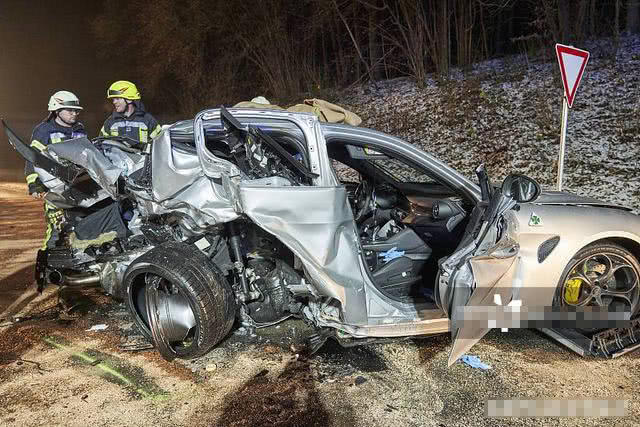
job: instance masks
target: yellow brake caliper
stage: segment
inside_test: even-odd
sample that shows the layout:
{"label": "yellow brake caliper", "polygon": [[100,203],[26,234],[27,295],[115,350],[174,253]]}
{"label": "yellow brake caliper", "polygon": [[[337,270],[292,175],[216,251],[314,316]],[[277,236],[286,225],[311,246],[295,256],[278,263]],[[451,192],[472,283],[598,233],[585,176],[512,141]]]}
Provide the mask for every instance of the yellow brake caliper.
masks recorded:
{"label": "yellow brake caliper", "polygon": [[580,291],[582,283],[582,279],[574,278],[575,279],[570,279],[566,281],[565,288],[565,293],[564,297],[566,302],[570,304],[574,304],[578,302]]}

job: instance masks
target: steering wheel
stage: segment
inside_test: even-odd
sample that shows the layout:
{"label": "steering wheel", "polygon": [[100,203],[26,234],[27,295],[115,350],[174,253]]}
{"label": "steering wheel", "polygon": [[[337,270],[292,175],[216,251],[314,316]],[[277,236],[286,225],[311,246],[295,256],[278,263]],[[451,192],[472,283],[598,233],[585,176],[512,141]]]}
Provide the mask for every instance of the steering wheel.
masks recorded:
{"label": "steering wheel", "polygon": [[355,206],[357,210],[354,218],[357,223],[361,222],[365,217],[371,210],[371,203],[374,196],[374,188],[366,179],[362,179],[355,191],[354,197],[355,201]]}

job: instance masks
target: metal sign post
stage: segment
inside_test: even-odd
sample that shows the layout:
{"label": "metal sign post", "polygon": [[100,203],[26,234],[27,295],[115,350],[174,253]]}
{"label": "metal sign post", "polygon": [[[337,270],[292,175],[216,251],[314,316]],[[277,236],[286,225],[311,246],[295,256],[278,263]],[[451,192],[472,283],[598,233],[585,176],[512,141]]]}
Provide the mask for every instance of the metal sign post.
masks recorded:
{"label": "metal sign post", "polygon": [[566,132],[568,117],[568,112],[569,108],[567,98],[563,96],[563,108],[561,128],[560,143],[560,147],[558,164],[557,179],[557,190],[562,191],[563,168],[564,166],[564,157],[566,141]]}
{"label": "metal sign post", "polygon": [[560,44],[556,44],[556,51],[558,62],[560,69],[564,88],[563,107],[558,165],[557,180],[557,190],[561,191],[562,187],[564,160],[564,155],[566,143],[566,136],[568,116],[568,111],[572,106],[577,89],[589,58],[589,52]]}

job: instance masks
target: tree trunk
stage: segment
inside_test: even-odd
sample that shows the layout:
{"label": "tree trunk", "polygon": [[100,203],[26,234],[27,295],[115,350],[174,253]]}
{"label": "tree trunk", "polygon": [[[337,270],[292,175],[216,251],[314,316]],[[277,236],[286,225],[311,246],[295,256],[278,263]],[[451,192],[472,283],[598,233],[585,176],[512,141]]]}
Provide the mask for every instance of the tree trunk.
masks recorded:
{"label": "tree trunk", "polygon": [[[378,21],[377,10],[373,8],[369,8],[368,19],[368,39],[369,61],[372,75],[375,80],[380,80],[382,77],[382,64],[380,63],[381,55],[381,47],[377,29]],[[378,6],[378,2],[374,2],[374,6]]]}
{"label": "tree trunk", "polygon": [[617,58],[617,51],[619,46],[620,36],[620,6],[621,0],[615,0],[615,8],[614,31],[614,48],[612,51],[612,60],[615,62]]}
{"label": "tree trunk", "polygon": [[579,43],[583,41],[585,37],[586,17],[588,2],[590,0],[580,0],[579,2],[577,18],[574,23],[574,28],[575,40]]}
{"label": "tree trunk", "polygon": [[485,24],[484,11],[484,6],[479,4],[480,20],[481,30],[482,50],[481,54],[479,58],[480,60],[484,60],[489,57],[489,53],[487,37],[487,32]]}
{"label": "tree trunk", "polygon": [[[325,31],[320,31],[321,40],[322,54],[322,59],[323,65],[322,70],[322,74],[323,84],[329,82],[330,75],[327,50],[325,35]],[[335,84],[335,79],[334,82]]]}
{"label": "tree trunk", "polygon": [[634,34],[640,32],[640,0],[627,0],[627,11],[626,28],[626,32],[630,34]]}
{"label": "tree trunk", "polygon": [[616,51],[618,47],[618,43],[620,40],[620,0],[615,0],[616,6],[616,13],[614,22],[613,27],[613,37],[616,43]]}
{"label": "tree trunk", "polygon": [[597,20],[596,11],[596,0],[591,0],[590,7],[590,36],[594,38],[596,37],[596,18]]}
{"label": "tree trunk", "polygon": [[566,0],[560,0],[558,4],[558,19],[560,28],[561,40],[562,43],[569,44],[574,40],[574,35],[571,29],[572,29],[570,17],[570,2]]}
{"label": "tree trunk", "polygon": [[504,18],[505,10],[501,8],[496,15],[495,28],[494,26],[493,36],[491,39],[491,41],[493,48],[490,50],[497,55],[502,55],[504,51],[504,45],[502,42],[502,38],[504,22]]}
{"label": "tree trunk", "polygon": [[473,43],[473,32],[472,32],[474,17],[474,10],[475,4],[466,0],[457,0],[452,3],[453,9],[454,23],[456,42],[457,65],[466,69],[472,63],[473,59],[472,45]]}
{"label": "tree trunk", "polygon": [[450,51],[449,44],[449,5],[447,0],[438,1],[439,5],[439,16],[437,30],[439,43],[438,41],[438,71],[441,76],[448,76],[449,68],[449,55]]}
{"label": "tree trunk", "polygon": [[504,46],[508,49],[510,47],[511,43],[511,39],[513,38],[514,34],[515,11],[514,7],[511,7],[508,13],[507,34],[505,38],[502,42]]}
{"label": "tree trunk", "polygon": [[334,46],[334,51],[337,58],[335,61],[336,66],[335,68],[337,79],[341,85],[345,83],[347,79],[346,76],[346,71],[347,67],[345,58],[344,49],[341,42],[341,37],[343,33],[343,26],[336,14],[333,14],[331,38]]}
{"label": "tree trunk", "polygon": [[[358,8],[359,4],[353,1],[351,13],[353,21],[352,27],[353,29],[353,41],[355,49],[359,50],[360,41],[359,38],[359,31]],[[360,54],[358,56],[354,55],[352,57],[353,64],[353,68],[355,71],[355,75],[352,81],[359,81],[362,74],[361,66],[361,62],[358,57]],[[365,58],[361,58],[363,62]]]}
{"label": "tree trunk", "polygon": [[615,0],[615,12],[614,35],[616,42],[617,44],[619,40],[620,30],[620,0]]}

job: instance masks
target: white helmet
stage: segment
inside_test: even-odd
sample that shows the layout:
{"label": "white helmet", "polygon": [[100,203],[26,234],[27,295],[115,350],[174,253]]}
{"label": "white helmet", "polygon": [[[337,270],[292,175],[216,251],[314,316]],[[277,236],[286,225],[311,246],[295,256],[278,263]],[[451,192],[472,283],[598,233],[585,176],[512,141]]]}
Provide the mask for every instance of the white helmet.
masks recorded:
{"label": "white helmet", "polygon": [[62,90],[57,92],[52,95],[49,101],[48,106],[48,111],[56,111],[60,109],[75,109],[82,110],[79,100],[77,96],[71,92]]}

